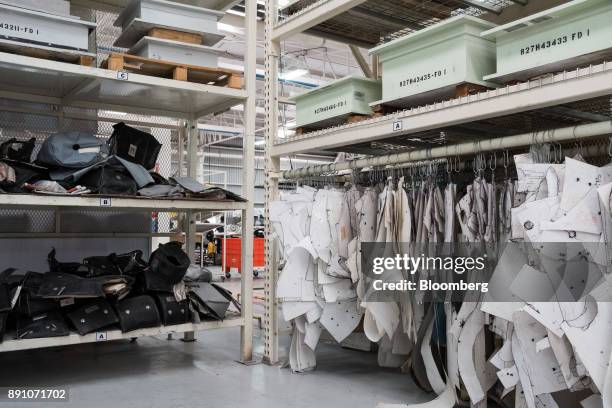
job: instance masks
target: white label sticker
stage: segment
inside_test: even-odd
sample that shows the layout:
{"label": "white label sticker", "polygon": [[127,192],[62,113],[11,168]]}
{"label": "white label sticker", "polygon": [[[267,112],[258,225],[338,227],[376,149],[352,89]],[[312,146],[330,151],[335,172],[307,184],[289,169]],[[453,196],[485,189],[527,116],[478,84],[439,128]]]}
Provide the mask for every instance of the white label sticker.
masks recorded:
{"label": "white label sticker", "polygon": [[22,289],[22,285],[18,286],[13,297],[11,301],[11,309],[13,309],[19,297],[20,293]]}
{"label": "white label sticker", "polygon": [[111,207],[111,198],[109,197],[102,197],[104,198],[100,198],[100,206],[103,207]]}
{"label": "white label sticker", "polygon": [[96,341],[100,342],[101,341],[106,341],[108,340],[107,336],[107,332],[96,332]]}
{"label": "white label sticker", "polygon": [[94,146],[96,147],[79,148],[78,151],[79,154],[94,153],[100,153],[100,149],[101,150],[99,146]]}
{"label": "white label sticker", "polygon": [[130,144],[128,151],[128,155],[135,158],[137,150],[137,146],[132,144]]}
{"label": "white label sticker", "polygon": [[129,73],[125,71],[118,71],[117,74],[117,79],[120,80],[125,81],[129,80]]}
{"label": "white label sticker", "polygon": [[397,121],[393,122],[393,131],[397,131],[402,130],[403,123],[401,122],[403,121]]}

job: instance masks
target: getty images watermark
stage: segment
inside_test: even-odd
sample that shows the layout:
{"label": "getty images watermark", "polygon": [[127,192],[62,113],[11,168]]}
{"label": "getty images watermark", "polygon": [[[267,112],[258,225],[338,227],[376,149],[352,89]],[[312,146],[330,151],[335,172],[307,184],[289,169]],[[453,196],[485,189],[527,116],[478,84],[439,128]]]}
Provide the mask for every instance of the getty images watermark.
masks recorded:
{"label": "getty images watermark", "polygon": [[[422,254],[416,257],[404,253],[386,257],[372,257],[372,273],[379,276],[389,272],[404,271],[413,277],[416,273],[428,275],[437,272],[450,272],[460,275],[474,271],[483,272],[486,267],[487,255],[475,257],[429,256]],[[381,279],[373,279],[372,286],[373,290],[410,291],[478,291],[484,293],[488,292],[488,282],[470,282],[463,279],[450,282],[440,282],[430,278],[414,280],[402,279],[395,281],[388,281]]]}
{"label": "getty images watermark", "polygon": [[361,267],[365,301],[376,302],[399,301],[408,294],[415,296],[418,301],[447,302],[475,301],[498,302],[574,302],[593,297],[599,301],[612,302],[612,247],[611,243],[563,242],[523,242],[483,243],[361,243]]}

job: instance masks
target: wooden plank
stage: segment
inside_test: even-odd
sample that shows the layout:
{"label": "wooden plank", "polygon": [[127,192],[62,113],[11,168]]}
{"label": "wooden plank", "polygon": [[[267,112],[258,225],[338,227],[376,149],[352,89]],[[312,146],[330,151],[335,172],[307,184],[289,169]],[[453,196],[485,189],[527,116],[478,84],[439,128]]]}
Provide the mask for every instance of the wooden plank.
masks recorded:
{"label": "wooden plank", "polygon": [[370,118],[368,117],[370,116],[366,115],[352,114],[347,118],[346,123],[349,124],[359,122]]}
{"label": "wooden plank", "polygon": [[117,55],[111,54],[108,59],[106,63],[108,69],[111,70],[118,71],[122,71],[124,68],[124,60],[121,56]]}
{"label": "wooden plank", "polygon": [[243,86],[242,81],[242,76],[239,74],[232,74],[229,76],[228,83],[228,87],[235,89],[242,89]]}
{"label": "wooden plank", "polygon": [[90,56],[80,56],[79,59],[79,65],[84,66],[93,66],[94,60],[94,58]]}
{"label": "wooden plank", "polygon": [[160,60],[125,54],[111,53],[103,66],[111,70],[122,71],[120,70],[136,71],[141,74],[169,78],[177,80],[208,84],[220,86],[226,86],[236,89],[242,89],[242,74],[238,71],[216,68],[218,67],[203,67]]}
{"label": "wooden plank", "polygon": [[186,68],[182,67],[175,67],[173,71],[173,79],[183,81],[187,81],[188,79],[188,72]]}
{"label": "wooden plank", "polygon": [[456,90],[456,97],[463,97],[483,92],[489,89],[488,87],[476,84],[468,83],[457,85]]}
{"label": "wooden plank", "polygon": [[172,40],[191,44],[202,45],[203,41],[203,36],[199,34],[183,32],[164,28],[157,27],[152,29],[148,32],[148,36],[161,39]]}

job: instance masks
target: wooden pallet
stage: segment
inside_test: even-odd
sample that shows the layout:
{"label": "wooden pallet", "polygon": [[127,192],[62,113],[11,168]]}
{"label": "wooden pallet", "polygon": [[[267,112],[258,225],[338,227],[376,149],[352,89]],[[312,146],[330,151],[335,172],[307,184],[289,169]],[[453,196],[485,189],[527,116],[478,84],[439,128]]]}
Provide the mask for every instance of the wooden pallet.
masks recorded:
{"label": "wooden pallet", "polygon": [[0,52],[5,52],[37,58],[56,61],[72,63],[84,66],[93,66],[96,58],[91,54],[78,51],[26,43],[7,39],[0,39]]}
{"label": "wooden pallet", "polygon": [[141,74],[178,80],[220,86],[225,86],[235,89],[242,89],[242,74],[238,71],[209,67],[202,67],[148,58],[126,54],[115,53],[111,53],[103,65],[104,68],[117,71],[127,71]]}
{"label": "wooden pallet", "polygon": [[203,45],[203,36],[199,34],[190,33],[179,31],[158,27],[152,29],[148,32],[148,36],[156,38],[176,41],[186,43],[198,45]]}
{"label": "wooden pallet", "polygon": [[481,85],[470,83],[464,83],[454,86],[450,86],[445,88],[432,90],[424,93],[400,99],[400,104],[396,101],[389,101],[385,103],[376,105],[372,107],[373,112],[373,117],[378,117],[388,115],[404,109],[408,109],[445,100],[452,98],[457,98],[464,97],[486,91],[492,88]]}

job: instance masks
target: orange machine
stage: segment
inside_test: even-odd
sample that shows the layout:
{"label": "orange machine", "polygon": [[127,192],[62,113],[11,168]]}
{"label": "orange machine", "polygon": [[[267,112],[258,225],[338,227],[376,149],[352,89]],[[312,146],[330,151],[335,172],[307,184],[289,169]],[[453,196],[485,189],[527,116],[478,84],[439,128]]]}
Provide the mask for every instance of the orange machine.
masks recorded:
{"label": "orange machine", "polygon": [[[241,273],[241,238],[227,238],[223,247],[224,267],[223,272],[228,273],[231,268],[235,268]],[[253,268],[261,268],[265,266],[264,249],[264,238],[254,238],[254,249]],[[257,271],[254,271],[254,276],[258,275]]]}

